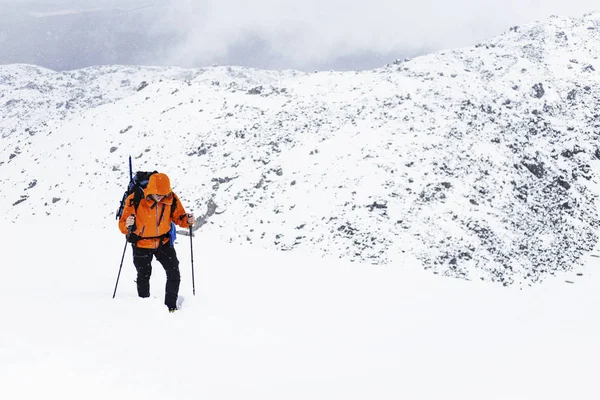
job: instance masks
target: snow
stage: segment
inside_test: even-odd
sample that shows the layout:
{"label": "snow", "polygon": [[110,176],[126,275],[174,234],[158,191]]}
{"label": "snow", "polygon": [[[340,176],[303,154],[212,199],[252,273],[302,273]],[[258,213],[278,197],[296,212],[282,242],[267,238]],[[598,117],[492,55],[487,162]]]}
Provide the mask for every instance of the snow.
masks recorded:
{"label": "snow", "polygon": [[183,307],[171,315],[162,303],[165,278],[159,263],[154,262],[150,299],[136,298],[131,252],[128,247],[115,299],[112,295],[125,240],[112,225],[94,229],[80,223],[68,228],[64,222],[44,219],[33,225],[6,222],[2,223],[3,278],[0,282],[0,301],[4,304],[0,337],[0,386],[6,398],[119,399],[307,399],[483,399],[495,400],[596,399],[600,394],[595,381],[600,326],[597,314],[600,248],[590,255],[584,276],[566,275],[522,291],[483,282],[470,282],[433,275],[423,270],[414,260],[380,267],[312,256],[223,243],[200,231],[193,240],[196,296],[192,295],[189,237],[179,237],[176,247],[181,262]]}
{"label": "snow", "polygon": [[[595,365],[600,355],[598,312],[600,153],[597,122],[600,100],[600,80],[591,68],[598,55],[599,13],[576,19],[557,19],[513,30],[487,43],[395,63],[373,71],[304,74],[296,71],[264,71],[235,67],[198,69],[107,66],[59,73],[30,65],[0,66],[0,208],[0,237],[3,258],[0,285],[0,391],[2,398],[121,399],[442,399],[531,400],[600,398]],[[165,276],[155,261],[149,299],[137,299],[130,250],[127,246],[116,299],[112,295],[125,242],[113,218],[128,180],[127,156],[132,155],[134,169],[166,171],[184,206],[205,221],[193,238],[196,295],[192,295],[190,237],[180,234],[176,245],[182,273],[182,309],[170,315],[163,304]],[[207,214],[211,201],[219,206],[220,214]]]}

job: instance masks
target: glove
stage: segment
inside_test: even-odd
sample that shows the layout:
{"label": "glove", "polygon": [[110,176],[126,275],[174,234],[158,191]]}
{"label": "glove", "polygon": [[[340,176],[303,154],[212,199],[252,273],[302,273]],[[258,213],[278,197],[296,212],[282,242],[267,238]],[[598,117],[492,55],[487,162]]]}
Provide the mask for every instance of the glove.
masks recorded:
{"label": "glove", "polygon": [[131,214],[133,215],[128,216],[125,222],[126,227],[129,228],[135,225],[135,214]]}
{"label": "glove", "polygon": [[188,225],[192,226],[195,225],[196,221],[196,220],[193,214],[192,213],[188,213],[187,215],[187,219]]}
{"label": "glove", "polygon": [[135,246],[140,239],[140,236],[137,235],[133,233],[129,233],[127,236],[127,240],[128,242],[134,244]]}

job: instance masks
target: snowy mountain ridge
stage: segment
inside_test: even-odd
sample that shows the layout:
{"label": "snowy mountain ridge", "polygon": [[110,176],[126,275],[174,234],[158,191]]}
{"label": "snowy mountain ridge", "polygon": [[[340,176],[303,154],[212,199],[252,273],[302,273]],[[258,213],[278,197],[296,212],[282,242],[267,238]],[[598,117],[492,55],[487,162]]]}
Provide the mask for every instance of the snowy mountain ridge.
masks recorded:
{"label": "snowy mountain ridge", "polygon": [[[175,189],[189,209],[201,215],[210,199],[225,210],[202,227],[221,239],[290,251],[304,251],[384,265],[411,256],[436,273],[455,277],[490,280],[504,284],[530,284],[558,271],[572,270],[597,242],[599,224],[597,192],[599,166],[600,64],[600,13],[576,19],[554,17],[528,26],[511,28],[506,34],[473,47],[445,51],[407,61],[398,61],[374,71],[302,73],[294,71],[262,71],[236,67],[217,67],[196,70],[111,66],[59,73],[25,65],[0,66],[0,128],[3,144],[0,153],[0,204],[12,220],[57,216],[76,223],[103,224],[117,233],[113,216],[128,180],[127,155],[134,156],[134,169],[157,169],[170,174]],[[92,205],[87,199],[90,189],[99,193]]]}

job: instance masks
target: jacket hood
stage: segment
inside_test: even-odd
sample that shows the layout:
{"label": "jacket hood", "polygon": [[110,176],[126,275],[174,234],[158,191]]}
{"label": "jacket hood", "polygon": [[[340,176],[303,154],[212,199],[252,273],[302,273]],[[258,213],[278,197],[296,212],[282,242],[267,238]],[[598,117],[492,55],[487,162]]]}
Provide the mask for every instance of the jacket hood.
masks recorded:
{"label": "jacket hood", "polygon": [[170,194],[172,191],[170,184],[170,181],[167,175],[163,173],[157,173],[150,176],[148,184],[144,191],[145,198],[146,197],[153,194],[166,196]]}

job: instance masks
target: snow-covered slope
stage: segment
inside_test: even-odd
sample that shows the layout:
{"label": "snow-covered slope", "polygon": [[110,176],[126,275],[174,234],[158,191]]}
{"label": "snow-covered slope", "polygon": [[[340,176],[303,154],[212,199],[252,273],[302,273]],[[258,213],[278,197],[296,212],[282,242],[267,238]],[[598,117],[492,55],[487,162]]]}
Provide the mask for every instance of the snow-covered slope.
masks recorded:
{"label": "snow-covered slope", "polygon": [[[473,47],[446,51],[364,72],[306,74],[293,71],[261,71],[237,67],[188,70],[113,66],[58,73],[31,66],[0,66],[0,88],[2,145],[0,152],[0,205],[12,220],[58,216],[77,223],[104,224],[114,230],[114,213],[128,180],[127,155],[134,156],[134,169],[157,169],[168,173],[178,194],[190,209],[201,215],[210,199],[226,211],[209,219],[202,229],[231,242],[324,254],[381,264],[416,256],[426,268],[448,276],[497,281],[504,284],[537,282],[549,273],[576,268],[582,255],[591,250],[598,239],[599,220],[594,184],[598,182],[600,93],[600,13],[576,19],[553,18],[530,26],[511,28],[506,34]],[[90,203],[89,191],[98,193]]]}
{"label": "snow-covered slope", "polygon": [[[83,223],[70,229],[50,217],[31,223],[8,223],[0,216],[2,252],[0,302],[3,306],[0,333],[0,391],[3,399],[120,400],[201,400],[332,400],[399,399],[422,400],[598,400],[600,392],[596,379],[600,347],[600,316],[597,311],[600,294],[600,247],[587,257],[584,278],[569,272],[524,291],[483,282],[469,282],[432,275],[408,261],[380,267],[339,260],[223,243],[201,229],[194,239],[196,296],[192,290],[190,249],[187,238],[176,246],[180,262],[182,309],[171,315],[164,305],[165,273],[157,262],[151,278],[151,298],[137,298],[131,252],[128,247],[114,300],[112,296],[125,240],[111,230],[93,229]],[[53,232],[43,237],[32,237],[31,232]]]}

